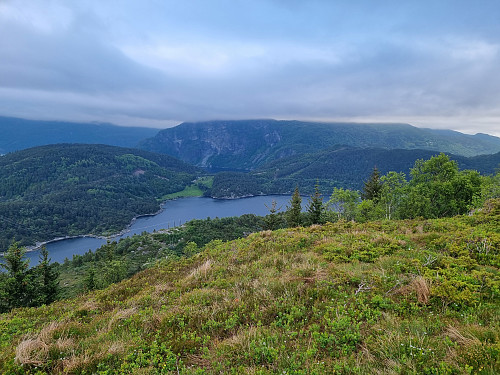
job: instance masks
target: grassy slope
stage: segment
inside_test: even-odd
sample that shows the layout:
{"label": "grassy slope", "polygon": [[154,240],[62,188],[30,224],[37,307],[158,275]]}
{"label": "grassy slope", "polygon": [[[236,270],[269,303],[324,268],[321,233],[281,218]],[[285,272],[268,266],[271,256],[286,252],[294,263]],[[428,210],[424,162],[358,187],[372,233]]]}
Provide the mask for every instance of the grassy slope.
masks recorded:
{"label": "grassy slope", "polygon": [[291,374],[361,373],[365,374],[420,373],[434,374],[469,373],[493,374],[499,372],[500,330],[499,286],[500,203],[497,199],[475,215],[448,219],[360,223],[346,222],[252,234],[247,238],[225,243],[215,242],[208,244],[203,252],[191,258],[157,266],[104,290],[36,309],[22,309],[0,316],[0,373],[34,373],[38,370],[57,372],[212,374],[218,373]]}
{"label": "grassy slope", "polygon": [[213,181],[213,176],[206,176],[204,177],[199,177],[194,183],[190,185],[185,187],[184,190],[177,192],[168,194],[159,199],[161,201],[172,199],[203,196],[204,190],[211,189]]}

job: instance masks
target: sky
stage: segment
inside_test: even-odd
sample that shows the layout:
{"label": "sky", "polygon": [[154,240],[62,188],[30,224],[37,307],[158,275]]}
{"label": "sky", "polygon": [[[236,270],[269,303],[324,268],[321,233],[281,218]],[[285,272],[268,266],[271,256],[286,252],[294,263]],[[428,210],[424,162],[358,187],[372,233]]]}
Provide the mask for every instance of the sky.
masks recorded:
{"label": "sky", "polygon": [[186,121],[265,118],[323,121],[382,122],[410,123],[414,126],[452,129],[468,133],[481,132],[500,136],[500,1],[496,0],[221,0],[119,0],[0,0],[0,115],[33,119],[96,122],[164,128]]}

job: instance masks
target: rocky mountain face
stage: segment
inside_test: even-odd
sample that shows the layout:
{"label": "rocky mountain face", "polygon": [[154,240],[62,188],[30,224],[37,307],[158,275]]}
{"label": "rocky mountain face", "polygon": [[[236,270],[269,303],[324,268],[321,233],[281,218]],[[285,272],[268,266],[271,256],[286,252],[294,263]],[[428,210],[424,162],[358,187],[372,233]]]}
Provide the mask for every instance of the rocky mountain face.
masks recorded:
{"label": "rocky mountain face", "polygon": [[457,132],[417,128],[407,124],[367,124],[345,123],[318,123],[295,121],[257,120],[240,120],[238,121],[216,121],[181,124],[175,127],[160,131],[156,136],[140,143],[139,147],[146,150],[168,154],[195,165],[214,170],[252,170],[270,161],[286,157],[319,151],[338,145],[344,145],[363,148],[374,147],[389,149],[420,149],[446,152],[466,156],[495,153],[500,151],[500,138],[481,135],[468,135]]}
{"label": "rocky mountain face", "polygon": [[251,169],[267,160],[276,147],[282,140],[279,130],[274,122],[266,121],[238,121],[232,122],[214,121],[201,123],[184,123],[176,127],[167,129],[158,133],[156,137],[148,139],[140,144],[140,148],[156,152],[173,155],[189,163],[208,168],[222,168]]}

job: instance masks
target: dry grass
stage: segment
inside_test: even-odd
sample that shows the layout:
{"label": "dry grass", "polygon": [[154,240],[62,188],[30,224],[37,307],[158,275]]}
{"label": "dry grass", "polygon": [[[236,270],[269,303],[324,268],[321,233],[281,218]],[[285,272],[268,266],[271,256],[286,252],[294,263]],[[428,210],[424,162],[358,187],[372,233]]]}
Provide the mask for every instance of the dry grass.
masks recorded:
{"label": "dry grass", "polygon": [[86,300],[81,307],[82,311],[84,309],[90,311],[94,311],[99,310],[100,306],[93,298],[91,299]]}
{"label": "dry grass", "polygon": [[124,343],[119,341],[114,341],[116,342],[113,342],[109,348],[108,347],[107,353],[112,355],[119,354],[125,352],[125,345]]}
{"label": "dry grass", "polygon": [[193,366],[205,368],[205,369],[210,368],[211,364],[211,362],[209,359],[205,358],[201,355],[187,354],[186,359],[186,364]]}
{"label": "dry grass", "polygon": [[427,280],[423,277],[421,276],[417,276],[411,283],[412,286],[417,295],[417,299],[419,303],[427,304],[429,301],[430,293],[429,284]]}
{"label": "dry grass", "polygon": [[70,374],[75,372],[75,370],[80,369],[88,365],[92,362],[91,358],[86,354],[78,356],[74,355],[73,355],[68,358],[63,359],[62,362],[62,369],[64,373],[70,373]]}
{"label": "dry grass", "polygon": [[52,340],[55,333],[58,332],[62,331],[67,327],[67,323],[57,322],[51,322],[41,330],[38,336],[39,339],[46,343],[48,343]]}
{"label": "dry grass", "polygon": [[248,352],[250,349],[250,342],[258,336],[259,332],[258,327],[251,326],[247,329],[243,329],[239,331],[235,334],[222,342],[221,345],[226,345],[233,348],[245,348]]}
{"label": "dry grass", "polygon": [[136,307],[132,307],[124,310],[117,310],[113,315],[109,321],[108,324],[108,331],[110,331],[114,325],[121,321],[129,318],[135,314],[136,314],[137,310],[137,308]]}
{"label": "dry grass", "polygon": [[261,231],[260,234],[262,238],[267,238],[271,237],[273,232],[270,230],[264,230],[266,231]]}
{"label": "dry grass", "polygon": [[450,325],[446,329],[444,333],[447,336],[452,340],[459,343],[459,344],[468,346],[474,344],[480,344],[480,340],[479,340],[471,334],[467,335],[469,337],[467,337],[461,333],[458,329]]}
{"label": "dry grass", "polygon": [[49,350],[49,346],[43,341],[39,337],[35,338],[29,338],[24,340],[17,345],[16,352],[15,361],[23,365],[32,365],[39,366],[46,362],[48,356]]}
{"label": "dry grass", "polygon": [[193,270],[192,271],[186,278],[187,280],[205,278],[207,277],[208,273],[212,267],[213,262],[210,258],[208,260]]}
{"label": "dry grass", "polygon": [[417,276],[408,284],[398,289],[394,292],[395,294],[408,295],[414,293],[416,294],[418,302],[426,305],[429,301],[430,293],[430,287],[429,283],[425,278],[421,276]]}
{"label": "dry grass", "polygon": [[60,351],[65,351],[69,349],[74,347],[75,344],[73,339],[72,338],[64,337],[66,338],[61,337],[57,339],[57,340],[55,343],[55,347]]}

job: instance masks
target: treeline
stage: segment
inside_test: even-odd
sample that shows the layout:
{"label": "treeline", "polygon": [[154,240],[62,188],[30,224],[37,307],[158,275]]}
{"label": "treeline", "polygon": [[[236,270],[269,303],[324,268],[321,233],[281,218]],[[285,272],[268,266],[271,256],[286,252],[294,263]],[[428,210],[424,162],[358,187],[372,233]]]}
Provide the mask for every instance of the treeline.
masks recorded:
{"label": "treeline", "polygon": [[287,225],[301,225],[320,224],[328,221],[333,222],[341,219],[362,222],[373,220],[387,219],[438,218],[464,214],[480,206],[488,199],[500,197],[500,171],[494,176],[481,176],[478,171],[467,170],[459,171],[457,162],[452,160],[444,153],[426,160],[417,160],[410,172],[410,181],[404,173],[390,172],[382,176],[376,167],[370,177],[365,183],[362,191],[339,188],[334,188],[328,201],[324,203],[319,190],[319,184],[315,188],[315,192],[309,200],[307,212],[301,214],[299,188],[295,190],[294,196],[284,215]]}
{"label": "treeline", "polygon": [[158,198],[170,193],[181,191],[195,179],[198,174],[198,169],[166,155],[158,155],[144,151],[101,145],[84,145],[65,144],[32,148],[0,157],[0,252],[5,250],[14,241],[19,241],[21,245],[31,245],[38,241],[49,240],[58,237],[86,234],[102,234],[118,232],[128,225],[133,217],[143,214],[156,212],[159,208]]}
{"label": "treeline", "polygon": [[[340,146],[314,153],[291,156],[270,162],[249,173],[226,172],[217,174],[214,179],[213,189],[207,195],[217,198],[233,197],[248,195],[292,193],[297,185],[303,194],[313,194],[316,181],[320,184],[323,191],[331,192],[335,187],[353,190],[362,190],[364,181],[369,177],[373,167],[377,166],[380,173],[385,174],[392,171],[408,175],[416,160],[422,159],[426,160],[437,154],[433,151],[425,150],[390,150],[378,148],[363,149],[344,146]],[[490,155],[484,155],[473,157],[466,157],[454,155],[449,155],[450,159],[455,160],[460,170],[474,169],[485,175],[493,174],[500,163],[500,153]]]}

